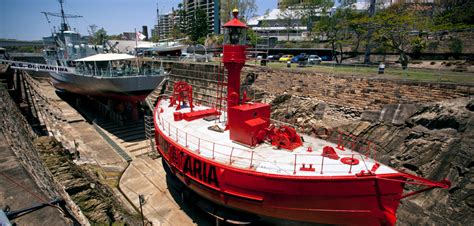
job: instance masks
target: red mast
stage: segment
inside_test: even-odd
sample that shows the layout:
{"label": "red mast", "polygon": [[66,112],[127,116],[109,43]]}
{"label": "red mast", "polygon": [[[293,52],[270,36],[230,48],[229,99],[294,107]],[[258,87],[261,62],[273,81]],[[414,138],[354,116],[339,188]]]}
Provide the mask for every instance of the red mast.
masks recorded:
{"label": "red mast", "polygon": [[238,20],[238,10],[234,8],[233,12],[234,18],[224,25],[224,31],[223,62],[228,72],[227,99],[227,112],[228,118],[227,129],[229,129],[230,139],[236,142],[250,146],[254,146],[258,144],[257,134],[260,130],[268,128],[270,124],[270,105],[261,103],[242,103],[240,97],[240,72],[245,63],[246,58],[245,53],[246,47],[245,43],[246,39],[246,33],[247,25]]}
{"label": "red mast", "polygon": [[246,38],[245,33],[248,26],[237,19],[238,14],[238,10],[234,8],[233,12],[234,18],[224,25],[224,30],[223,62],[228,71],[227,108],[228,121],[226,129],[230,129],[230,139],[239,143],[250,146],[255,146],[261,143],[265,140],[270,140],[272,145],[291,150],[302,145],[302,142],[295,129],[287,126],[280,128],[270,127],[270,106],[269,104],[241,101],[240,96],[240,72],[245,63]]}
{"label": "red mast", "polygon": [[224,38],[223,53],[223,62],[225,66],[228,71],[227,94],[227,108],[240,104],[240,74],[241,70],[245,63],[246,57],[245,55],[246,47],[245,45],[246,37],[245,33],[248,26],[242,22],[237,18],[238,14],[238,10],[234,8],[233,13],[234,18],[228,22],[223,26],[225,30]]}

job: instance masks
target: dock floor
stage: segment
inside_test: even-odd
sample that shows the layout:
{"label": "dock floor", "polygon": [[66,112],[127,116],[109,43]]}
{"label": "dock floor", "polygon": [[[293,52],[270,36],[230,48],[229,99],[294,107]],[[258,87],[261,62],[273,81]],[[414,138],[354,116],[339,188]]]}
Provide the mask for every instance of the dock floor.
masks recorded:
{"label": "dock floor", "polygon": [[[71,148],[77,147],[76,149],[80,154],[80,159],[76,161],[79,164],[92,164],[100,166],[106,172],[123,172],[118,186],[122,192],[119,192],[117,188],[112,188],[123,202],[127,209],[139,210],[138,194],[144,194],[146,200],[143,210],[145,218],[153,223],[153,225],[196,225],[193,221],[181,208],[173,198],[167,186],[166,173],[161,164],[161,159],[153,160],[142,153],[149,150],[147,146],[149,141],[144,139],[141,135],[136,134],[138,141],[127,142],[130,137],[124,136],[121,137],[106,130],[108,129],[116,133],[119,132],[114,130],[124,130],[113,125],[106,125],[107,122],[99,121],[97,125],[103,133],[108,136],[109,142],[104,138],[94,126],[94,124],[88,123],[86,119],[75,109],[58,97],[50,83],[45,80],[35,82],[36,87],[31,87],[36,90],[37,94],[48,100],[48,103],[56,107],[60,107],[61,111],[58,115],[59,119],[51,119],[52,117],[47,117],[48,129],[52,130],[55,137],[62,142],[64,146]],[[110,141],[114,142],[127,152],[132,159],[129,163],[111,146]],[[137,130],[144,127],[141,125],[130,125],[129,130]]]}
{"label": "dock floor", "polygon": [[153,160],[153,159],[146,157],[141,157],[132,161],[129,166],[124,172],[120,181],[119,186],[128,199],[133,201],[134,206],[139,206],[139,202],[138,195],[141,194],[145,196],[145,203],[143,206],[144,215],[155,225],[195,225],[193,221],[187,214],[180,210],[181,208],[170,193],[167,183],[166,173],[163,168],[161,158]]}
{"label": "dock floor", "polygon": [[[8,144],[4,134],[0,132],[0,208],[4,209],[8,205],[11,211],[27,208],[45,201],[50,201],[55,197],[47,197],[38,187],[34,181],[19,161],[11,148]],[[52,225],[51,222],[59,226],[64,225],[68,225],[72,224],[66,220],[58,209],[51,207],[46,207],[18,218],[12,221],[18,225]]]}

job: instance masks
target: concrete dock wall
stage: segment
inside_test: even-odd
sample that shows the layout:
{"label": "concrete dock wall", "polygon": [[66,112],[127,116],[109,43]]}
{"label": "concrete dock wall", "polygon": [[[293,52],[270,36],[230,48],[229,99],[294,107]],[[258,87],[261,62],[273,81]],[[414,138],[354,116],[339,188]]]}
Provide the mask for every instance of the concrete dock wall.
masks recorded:
{"label": "concrete dock wall", "polygon": [[37,137],[9,95],[6,89],[0,87],[0,116],[3,120],[0,120],[0,126],[1,130],[15,154],[28,172],[34,179],[38,186],[45,195],[52,199],[56,197],[59,197],[66,200],[69,211],[79,222],[82,225],[89,225],[88,220],[83,215],[77,206],[72,201],[61,185],[55,180],[51,173],[43,164],[37,151],[34,147],[33,142]]}
{"label": "concrete dock wall", "polygon": [[[186,82],[192,86],[193,90],[193,98],[195,102],[214,105],[217,99],[218,91],[219,85],[218,80],[220,84],[226,86],[227,77],[223,66],[211,64],[183,63],[176,62],[171,66],[171,70],[169,76],[169,83],[167,86],[166,93],[171,95],[174,83],[180,81]],[[226,89],[225,86],[222,90],[222,97],[226,97]]]}

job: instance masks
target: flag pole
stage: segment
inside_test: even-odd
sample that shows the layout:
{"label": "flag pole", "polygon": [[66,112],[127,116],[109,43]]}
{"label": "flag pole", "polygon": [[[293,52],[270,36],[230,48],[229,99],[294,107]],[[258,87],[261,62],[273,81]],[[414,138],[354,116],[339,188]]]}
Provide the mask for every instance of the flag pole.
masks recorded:
{"label": "flag pole", "polygon": [[135,49],[136,65],[137,63],[138,74],[140,73],[140,69],[138,57],[138,40],[139,36],[138,35],[136,27],[135,29],[135,37],[136,35],[135,40],[136,44]]}

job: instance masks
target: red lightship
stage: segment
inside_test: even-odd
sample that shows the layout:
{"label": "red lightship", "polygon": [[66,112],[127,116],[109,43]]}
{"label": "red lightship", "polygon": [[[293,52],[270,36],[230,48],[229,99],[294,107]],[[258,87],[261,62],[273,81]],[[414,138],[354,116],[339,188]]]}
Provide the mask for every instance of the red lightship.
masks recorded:
{"label": "red lightship", "polygon": [[[193,103],[191,86],[183,82],[177,82],[174,86],[174,94],[170,97],[160,97],[154,112],[155,134],[158,150],[173,173],[188,187],[201,196],[213,202],[227,207],[260,215],[293,220],[333,224],[394,225],[396,221],[396,211],[401,199],[436,187],[446,188],[450,186],[448,181],[438,182],[399,172],[368,157],[374,153],[369,142],[365,144],[366,153],[355,152],[355,143],[337,142],[333,143],[325,140],[298,134],[291,126],[275,125],[270,119],[270,105],[248,101],[245,94],[240,95],[240,72],[245,62],[245,31],[248,27],[237,19],[238,12],[234,9],[234,18],[224,25],[225,33],[223,62],[228,71],[227,88],[227,107],[226,111]],[[428,186],[425,189],[403,195],[404,184],[412,181]],[[339,141],[343,140],[341,133]]]}

